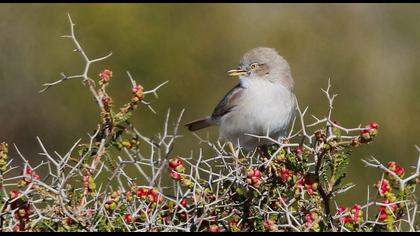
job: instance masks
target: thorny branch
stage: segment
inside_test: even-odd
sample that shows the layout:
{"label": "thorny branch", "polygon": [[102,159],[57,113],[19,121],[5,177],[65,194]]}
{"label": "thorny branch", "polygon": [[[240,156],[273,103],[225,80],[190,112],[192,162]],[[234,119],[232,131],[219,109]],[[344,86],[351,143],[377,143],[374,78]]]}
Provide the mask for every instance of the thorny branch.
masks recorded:
{"label": "thorny branch", "polygon": [[[366,203],[347,208],[337,205],[335,215],[330,205],[335,196],[351,190],[354,185],[343,183],[350,149],[362,144],[371,142],[377,133],[378,125],[373,123],[366,127],[346,128],[333,120],[333,102],[337,95],[331,93],[330,79],[326,89],[322,89],[328,100],[328,111],[322,119],[311,115],[315,121],[308,124],[304,119],[310,107],[303,109],[298,105],[296,118],[287,137],[276,139],[267,135],[246,134],[252,137],[271,141],[273,145],[247,153],[232,144],[201,137],[197,134],[198,146],[193,146],[188,156],[175,153],[174,146],[182,136],[179,129],[184,110],[173,120],[168,109],[162,132],[147,138],[131,121],[132,113],[141,105],[147,106],[152,112],[156,113],[145,97],[152,93],[157,99],[157,92],[167,81],[150,90],[144,90],[128,72],[132,95],[130,102],[115,111],[111,96],[106,91],[113,71],[103,70],[97,85],[96,79],[89,77],[90,66],[94,63],[108,58],[112,53],[100,58],[92,59],[86,54],[75,35],[74,24],[69,14],[70,34],[62,36],[72,40],[78,53],[86,60],[82,74],[68,76],[62,73],[59,80],[44,84],[44,91],[67,80],[80,79],[89,88],[100,109],[100,122],[86,142],[79,138],[64,155],[47,150],[39,137],[41,164],[33,166],[15,145],[18,156],[22,159],[23,167],[13,165],[8,156],[7,144],[0,143],[0,231],[246,231],[359,231],[402,230],[417,231],[418,201],[414,193],[420,173],[420,156],[414,173],[404,178],[404,170],[393,161],[384,166],[378,159],[362,160],[367,166],[377,168],[384,172],[381,180],[376,186],[379,196],[371,196],[369,188]],[[378,211],[373,219],[367,212]]]}

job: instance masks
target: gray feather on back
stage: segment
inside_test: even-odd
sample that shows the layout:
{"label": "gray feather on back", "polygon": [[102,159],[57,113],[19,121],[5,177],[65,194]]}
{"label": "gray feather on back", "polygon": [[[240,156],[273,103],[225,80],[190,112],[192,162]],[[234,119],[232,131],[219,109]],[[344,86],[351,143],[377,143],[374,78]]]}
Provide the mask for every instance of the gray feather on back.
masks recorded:
{"label": "gray feather on back", "polygon": [[241,93],[244,88],[240,85],[242,84],[238,84],[230,90],[220,101],[215,108],[211,116],[212,120],[217,123],[221,117],[230,112],[235,106],[235,102],[240,97],[242,93]]}

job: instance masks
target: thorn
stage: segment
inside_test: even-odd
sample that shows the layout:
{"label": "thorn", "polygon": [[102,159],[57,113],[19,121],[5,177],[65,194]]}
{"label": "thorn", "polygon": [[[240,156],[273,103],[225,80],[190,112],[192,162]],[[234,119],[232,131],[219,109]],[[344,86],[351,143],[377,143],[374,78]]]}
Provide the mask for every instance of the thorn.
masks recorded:
{"label": "thorn", "polygon": [[46,87],[38,91],[38,93],[42,93],[46,91],[50,86],[46,85],[42,85]]}

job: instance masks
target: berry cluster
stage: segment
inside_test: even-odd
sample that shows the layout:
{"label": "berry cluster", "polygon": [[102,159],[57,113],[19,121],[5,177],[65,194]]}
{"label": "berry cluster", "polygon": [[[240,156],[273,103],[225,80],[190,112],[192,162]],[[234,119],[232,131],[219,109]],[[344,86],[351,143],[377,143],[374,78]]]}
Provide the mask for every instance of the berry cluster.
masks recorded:
{"label": "berry cluster", "polygon": [[100,82],[99,80],[100,85],[108,83],[113,74],[111,70],[107,69],[104,69],[100,74],[99,72]]}
{"label": "berry cluster", "polygon": [[209,231],[210,232],[220,232],[220,229],[218,225],[214,224],[212,224],[211,226],[210,224]]}
{"label": "berry cluster", "polygon": [[127,212],[122,216],[123,219],[126,224],[129,224],[137,222],[145,222],[145,221],[150,213],[151,213],[152,209],[156,207],[158,203],[162,203],[163,201],[159,193],[156,189],[150,189],[142,187],[139,187],[133,186],[131,191],[126,192],[125,194],[125,198],[124,200],[128,202],[132,202],[134,198],[133,197],[133,191],[135,192],[135,196],[140,200],[148,204],[149,204],[149,206],[147,210],[141,209],[138,216],[133,216],[131,213]]}
{"label": "berry cluster", "polygon": [[[401,189],[397,193],[393,193],[393,188],[399,188],[399,183],[396,177],[390,173],[386,172],[385,178],[381,179],[375,186],[378,190],[379,195],[383,200],[383,205],[379,206],[378,218],[377,218],[379,222],[387,223],[386,226],[389,231],[395,231],[395,222],[397,219],[399,214],[397,214],[401,205],[394,202],[400,201],[405,199],[406,195],[405,190],[406,192],[407,188]],[[404,176],[405,172],[404,168],[400,166],[394,161],[390,161],[387,165],[388,169],[396,175],[401,178]]]}
{"label": "berry cluster", "polygon": [[4,172],[5,171],[7,167],[8,155],[8,144],[3,142],[1,143],[0,144],[0,172]]}
{"label": "berry cluster", "polygon": [[391,185],[388,179],[383,179],[379,181],[378,182],[375,186],[378,190],[378,192],[381,197],[385,197],[391,193]]}
{"label": "berry cluster", "polygon": [[133,222],[133,218],[131,214],[129,213],[125,213],[123,216],[124,222],[127,224],[131,224]]}
{"label": "berry cluster", "polygon": [[372,141],[373,137],[374,137],[378,134],[378,130],[379,126],[376,122],[372,122],[372,123],[366,126],[361,132],[360,136],[357,141],[363,143],[367,143],[371,141]]}
{"label": "berry cluster", "polygon": [[263,225],[266,232],[277,232],[278,230],[278,228],[274,220],[269,219],[269,220],[264,221]]}
{"label": "berry cluster", "polygon": [[19,222],[13,228],[15,232],[26,231],[27,231],[26,226],[28,225],[32,211],[30,205],[27,200],[23,197],[22,198],[21,193],[15,190],[13,190],[9,192],[10,198],[10,202],[11,210],[14,211],[14,215],[15,219]]}
{"label": "berry cluster", "polygon": [[132,92],[134,96],[133,95],[132,102],[138,102],[142,100],[143,100],[144,96],[144,88],[140,85],[136,85],[132,88]]}
{"label": "berry cluster", "polygon": [[153,205],[155,205],[160,202],[162,202],[162,198],[160,197],[159,192],[155,189],[149,189],[141,187],[139,187],[136,192],[137,197],[144,201]]}
{"label": "berry cluster", "polygon": [[[405,172],[404,168],[398,165],[397,165],[395,161],[389,161],[387,165],[388,169],[396,174],[401,178],[403,177]],[[387,173],[388,175],[390,174],[388,173]]]}
{"label": "berry cluster", "polygon": [[353,229],[358,225],[360,225],[363,221],[363,211],[361,210],[361,206],[357,204],[356,204],[352,206],[354,207],[349,208],[341,207],[343,206],[338,207],[336,214],[336,216],[339,216],[339,220],[342,225],[343,223],[345,227],[349,229]]}
{"label": "berry cluster", "polygon": [[262,181],[261,182],[262,175],[261,171],[260,171],[256,169],[252,169],[247,172],[247,183],[256,188],[257,188],[261,185]]}
{"label": "berry cluster", "polygon": [[18,187],[22,187],[26,186],[32,182],[34,180],[40,180],[40,176],[35,173],[28,165],[24,171],[23,169],[23,174],[22,172],[23,177],[18,183]]}
{"label": "berry cluster", "polygon": [[181,174],[179,173],[185,173],[185,167],[183,164],[182,160],[175,158],[174,158],[170,160],[169,163],[170,176],[175,180],[181,180]]}
{"label": "berry cluster", "polygon": [[305,226],[311,229],[316,232],[320,231],[320,227],[318,222],[319,220],[319,214],[316,212],[310,212],[305,215]]}
{"label": "berry cluster", "polygon": [[107,199],[107,200],[104,206],[107,211],[112,212],[115,210],[116,210],[117,206],[121,199],[120,194],[122,194],[118,191],[114,191],[110,193],[109,192]]}
{"label": "berry cluster", "polygon": [[292,178],[293,172],[285,167],[286,166],[282,166],[282,168],[281,166],[279,170],[278,168],[278,176],[279,176],[281,181],[283,182],[287,182],[291,180]]}
{"label": "berry cluster", "polygon": [[96,185],[94,181],[94,179],[91,173],[87,168],[85,171],[85,174],[83,175],[82,180],[84,191],[85,194],[91,193],[96,189]]}
{"label": "berry cluster", "polygon": [[317,188],[318,188],[318,184],[314,181],[312,180],[308,177],[303,177],[297,181],[297,186],[299,189],[303,189],[305,191],[310,195],[312,195],[316,194]]}
{"label": "berry cluster", "polygon": [[177,158],[171,158],[169,162],[169,167],[170,175],[173,180],[180,181],[182,185],[191,188],[193,187],[193,183],[190,178],[181,174],[185,174],[185,170],[186,170],[185,166],[181,160]]}
{"label": "berry cluster", "polygon": [[107,96],[108,95],[103,95],[101,101],[102,99],[103,106],[104,104],[104,109],[109,112],[113,102],[111,97]]}

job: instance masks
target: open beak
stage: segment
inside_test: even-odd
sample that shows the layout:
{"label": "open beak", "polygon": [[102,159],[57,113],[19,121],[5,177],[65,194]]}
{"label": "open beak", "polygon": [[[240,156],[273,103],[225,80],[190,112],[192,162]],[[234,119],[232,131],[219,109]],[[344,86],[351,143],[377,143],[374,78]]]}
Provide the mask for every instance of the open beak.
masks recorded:
{"label": "open beak", "polygon": [[239,76],[243,75],[247,73],[247,71],[238,69],[233,69],[235,70],[230,70],[227,72],[228,76],[232,77]]}

